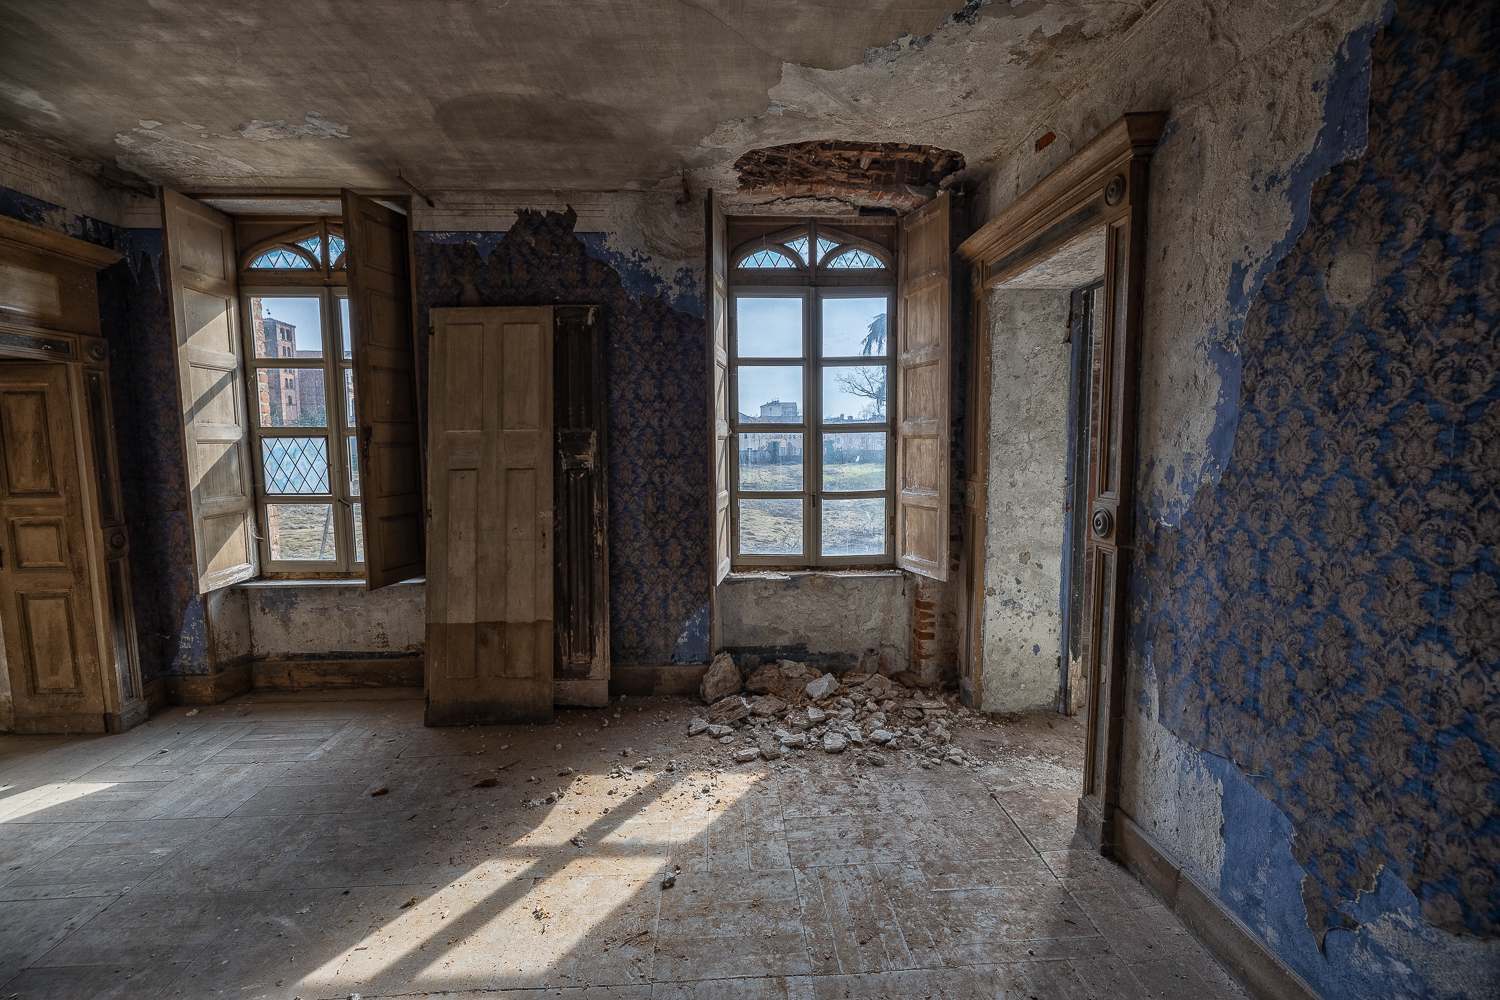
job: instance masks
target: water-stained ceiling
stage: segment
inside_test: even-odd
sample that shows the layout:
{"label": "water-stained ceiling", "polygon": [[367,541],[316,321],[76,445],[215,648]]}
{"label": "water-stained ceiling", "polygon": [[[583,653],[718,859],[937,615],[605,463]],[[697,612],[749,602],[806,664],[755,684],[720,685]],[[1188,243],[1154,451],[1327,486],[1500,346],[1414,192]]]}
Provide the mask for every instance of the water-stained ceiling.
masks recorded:
{"label": "water-stained ceiling", "polygon": [[430,188],[600,190],[678,186],[682,178],[734,188],[734,161],[753,148],[818,141],[921,143],[958,151],[973,165],[1039,127],[1050,104],[1080,81],[1149,3],[1005,3],[944,0],[640,0],[627,3],[569,0],[389,0],[220,3],[215,0],[161,0],[105,5],[87,0],[0,0],[0,125],[71,155],[144,179],[200,190],[393,187],[396,170]]}

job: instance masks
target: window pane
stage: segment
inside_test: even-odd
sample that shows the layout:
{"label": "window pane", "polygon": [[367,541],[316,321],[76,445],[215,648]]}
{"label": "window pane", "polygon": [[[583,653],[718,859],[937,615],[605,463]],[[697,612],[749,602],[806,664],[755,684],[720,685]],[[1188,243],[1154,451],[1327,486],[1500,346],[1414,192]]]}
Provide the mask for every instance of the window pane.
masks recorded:
{"label": "window pane", "polygon": [[320,368],[264,368],[254,371],[258,389],[258,419],[260,427],[326,427],[326,398],[324,388],[324,370]]}
{"label": "window pane", "polygon": [[254,354],[258,358],[322,358],[321,299],[315,296],[251,296],[250,301]]}
{"label": "window pane", "polygon": [[823,237],[819,237],[817,242],[818,246],[818,257],[820,260],[827,255],[828,252],[836,248],[836,243]]}
{"label": "window pane", "polygon": [[338,298],[339,305],[340,327],[342,343],[343,358],[348,359],[352,357],[350,314],[349,307],[349,301],[347,297]]}
{"label": "window pane", "polygon": [[764,357],[797,358],[803,355],[802,325],[803,313],[803,301],[801,297],[761,297],[735,296],[737,349],[738,357]]}
{"label": "window pane", "polygon": [[263,437],[261,441],[266,493],[277,494],[329,494],[329,470],[326,439],[321,437]]}
{"label": "window pane", "polygon": [[799,433],[782,434],[764,433],[743,433],[738,435],[739,447],[739,486],[742,491],[782,491],[801,490],[803,486],[803,435]]}
{"label": "window pane", "polygon": [[335,266],[339,263],[339,259],[343,254],[345,250],[345,241],[339,236],[330,234],[329,239],[329,264]]}
{"label": "window pane", "polygon": [[344,369],[343,374],[345,405],[345,427],[355,427],[355,413],[354,390],[352,374],[352,369]]}
{"label": "window pane", "polygon": [[808,239],[806,235],[786,242],[786,246],[792,250],[799,258],[803,263],[807,263]]}
{"label": "window pane", "polygon": [[741,554],[772,554],[799,555],[803,552],[802,537],[802,501],[798,499],[739,499],[739,540]]}
{"label": "window pane", "polygon": [[833,366],[824,368],[823,409],[825,424],[852,421],[884,421],[886,417],[886,394],[887,368],[883,363],[879,365]]}
{"label": "window pane", "polygon": [[281,249],[273,249],[257,257],[251,264],[251,268],[260,269],[313,269],[313,264],[305,258],[289,250]]}
{"label": "window pane", "polygon": [[354,563],[363,562],[365,558],[363,545],[362,504],[356,502],[352,507],[354,547]]}
{"label": "window pane", "polygon": [[749,255],[740,262],[739,266],[743,268],[795,268],[795,264],[790,257],[780,251],[768,248]]}
{"label": "window pane", "polygon": [[872,556],[884,555],[886,529],[885,498],[834,500],[825,498],[822,502],[822,554],[829,556],[865,555]]}
{"label": "window pane", "polygon": [[267,536],[271,560],[322,561],[336,560],[336,543],[331,504],[270,504],[266,506]]}
{"label": "window pane", "polygon": [[296,245],[306,250],[316,258],[321,259],[321,238],[315,236],[297,242]]}
{"label": "window pane", "polygon": [[803,369],[799,366],[740,366],[736,372],[740,422],[800,423],[802,419],[802,405]]}
{"label": "window pane", "polygon": [[858,355],[882,357],[887,354],[887,300],[884,296],[868,298],[822,298],[823,357],[854,356]]}
{"label": "window pane", "polygon": [[350,492],[351,496],[360,496],[360,485],[358,456],[356,436],[347,436]]}
{"label": "window pane", "polygon": [[886,458],[887,434],[878,433],[836,433],[823,435],[823,489],[829,491],[859,491],[882,490],[886,489]]}
{"label": "window pane", "polygon": [[884,267],[883,263],[872,255],[862,250],[856,249],[850,249],[841,254],[824,266],[831,269],[876,269]]}

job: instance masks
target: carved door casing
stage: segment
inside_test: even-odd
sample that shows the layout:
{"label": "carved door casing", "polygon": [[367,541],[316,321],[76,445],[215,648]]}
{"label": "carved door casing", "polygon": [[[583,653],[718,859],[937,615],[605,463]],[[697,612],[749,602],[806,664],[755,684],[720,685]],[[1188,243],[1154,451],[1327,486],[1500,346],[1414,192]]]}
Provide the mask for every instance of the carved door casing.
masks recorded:
{"label": "carved door casing", "polygon": [[103,732],[105,727],[94,583],[90,572],[89,535],[85,520],[84,480],[80,473],[80,439],[71,404],[67,368],[61,364],[0,362],[0,564],[0,609],[16,729],[34,732]]}

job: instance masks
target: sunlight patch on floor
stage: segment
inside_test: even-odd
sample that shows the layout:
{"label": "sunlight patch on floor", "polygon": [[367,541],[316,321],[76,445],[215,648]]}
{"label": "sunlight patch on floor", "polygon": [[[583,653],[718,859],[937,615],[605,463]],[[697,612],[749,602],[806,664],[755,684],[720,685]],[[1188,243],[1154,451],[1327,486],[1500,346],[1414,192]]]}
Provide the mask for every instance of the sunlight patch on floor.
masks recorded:
{"label": "sunlight patch on floor", "polygon": [[[642,891],[657,890],[674,845],[688,845],[764,778],[756,773],[658,775],[656,793],[644,803],[582,794],[567,795],[507,848],[474,865],[440,889],[424,895],[384,925],[349,945],[298,982],[305,990],[502,988],[533,987],[584,974],[589,959],[614,967],[613,981],[639,981],[647,975],[653,944],[645,914],[621,916],[621,910]],[[611,814],[601,814],[600,803],[610,803]]]}
{"label": "sunlight patch on floor", "polygon": [[[115,786],[117,782],[59,782],[38,786],[15,794],[0,800],[0,823],[14,821],[43,810],[70,802]],[[9,789],[0,788],[0,794]]]}

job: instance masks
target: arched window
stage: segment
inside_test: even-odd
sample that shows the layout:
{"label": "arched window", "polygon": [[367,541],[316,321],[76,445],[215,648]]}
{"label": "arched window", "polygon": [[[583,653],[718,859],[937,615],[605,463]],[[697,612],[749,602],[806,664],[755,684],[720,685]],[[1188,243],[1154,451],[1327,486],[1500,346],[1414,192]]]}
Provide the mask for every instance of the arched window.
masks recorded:
{"label": "arched window", "polygon": [[345,244],[338,226],[323,223],[310,226],[304,225],[269,239],[262,240],[254,246],[245,257],[244,269],[248,271],[296,271],[341,269],[344,265],[343,258]]}
{"label": "arched window", "polygon": [[256,256],[249,266],[253,269],[295,270],[315,268],[319,266],[314,259],[304,254],[300,254],[291,248],[277,247]]}
{"label": "arched window", "polygon": [[793,268],[797,266],[788,255],[778,250],[766,248],[755,252],[742,259],[738,266],[745,268]]}

